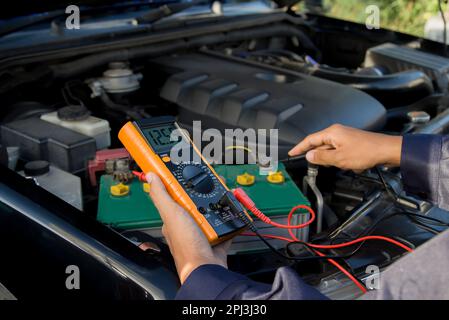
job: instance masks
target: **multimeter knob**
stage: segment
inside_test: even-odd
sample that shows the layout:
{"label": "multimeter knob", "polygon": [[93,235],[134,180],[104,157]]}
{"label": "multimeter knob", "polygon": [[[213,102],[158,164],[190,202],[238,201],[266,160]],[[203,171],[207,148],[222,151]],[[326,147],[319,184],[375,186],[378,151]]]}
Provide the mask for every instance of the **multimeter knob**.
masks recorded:
{"label": "multimeter knob", "polygon": [[199,166],[193,165],[188,165],[183,168],[182,174],[186,187],[196,192],[203,194],[207,194],[213,191],[214,187],[214,183],[208,171]]}

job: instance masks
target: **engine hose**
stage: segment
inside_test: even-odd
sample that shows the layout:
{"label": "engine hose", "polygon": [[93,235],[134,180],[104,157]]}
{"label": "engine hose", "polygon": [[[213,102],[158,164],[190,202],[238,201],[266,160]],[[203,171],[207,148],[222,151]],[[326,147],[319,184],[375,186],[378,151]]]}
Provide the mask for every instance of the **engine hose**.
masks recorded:
{"label": "engine hose", "polygon": [[135,120],[139,120],[143,118],[143,117],[140,113],[128,106],[119,104],[116,103],[111,100],[107,93],[103,92],[102,92],[100,96],[100,97],[102,101],[108,108],[117,112],[123,113],[130,117],[131,119]]}
{"label": "engine hose", "polygon": [[408,92],[417,90],[421,90],[428,95],[434,93],[434,89],[432,81],[427,75],[420,71],[411,70],[392,74],[377,76],[354,74],[334,71],[321,68],[311,68],[310,74],[318,77],[348,85],[363,91],[372,91],[383,92],[387,91],[402,92]]}

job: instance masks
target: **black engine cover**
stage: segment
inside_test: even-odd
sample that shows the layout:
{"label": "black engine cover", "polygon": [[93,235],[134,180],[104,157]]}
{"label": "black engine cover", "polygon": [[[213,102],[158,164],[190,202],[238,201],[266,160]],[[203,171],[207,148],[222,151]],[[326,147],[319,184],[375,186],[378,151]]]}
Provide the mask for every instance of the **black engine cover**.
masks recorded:
{"label": "black engine cover", "polygon": [[216,128],[222,130],[229,128],[279,129],[279,157],[285,157],[288,149],[309,134],[320,130],[337,123],[368,130],[380,130],[385,122],[386,110],[378,101],[366,94],[350,87],[311,76],[273,69],[262,65],[256,65],[235,59],[197,53],[160,58],[154,61],[167,74],[167,78],[161,92],[162,98],[177,104],[180,108],[178,122],[190,127],[193,120],[202,120],[202,128]]}

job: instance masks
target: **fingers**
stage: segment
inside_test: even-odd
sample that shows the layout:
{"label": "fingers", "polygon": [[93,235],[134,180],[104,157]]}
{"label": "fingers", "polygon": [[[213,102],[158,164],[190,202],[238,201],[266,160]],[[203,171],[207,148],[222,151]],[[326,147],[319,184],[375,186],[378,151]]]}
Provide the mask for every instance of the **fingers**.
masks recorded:
{"label": "fingers", "polygon": [[317,150],[319,149],[310,151],[306,154],[306,158],[309,162],[317,165],[330,166],[334,166],[336,163],[336,155],[337,151],[335,150]]}
{"label": "fingers", "polygon": [[331,144],[331,142],[329,138],[327,130],[325,130],[312,134],[307,137],[291,150],[288,152],[289,156],[297,156],[305,153],[310,150],[326,145]]}
{"label": "fingers", "polygon": [[162,219],[165,220],[169,214],[175,214],[177,210],[177,205],[168,193],[164,185],[160,179],[156,174],[152,173],[148,173],[146,176],[147,181],[150,185],[150,191],[149,193],[152,200],[161,215]]}

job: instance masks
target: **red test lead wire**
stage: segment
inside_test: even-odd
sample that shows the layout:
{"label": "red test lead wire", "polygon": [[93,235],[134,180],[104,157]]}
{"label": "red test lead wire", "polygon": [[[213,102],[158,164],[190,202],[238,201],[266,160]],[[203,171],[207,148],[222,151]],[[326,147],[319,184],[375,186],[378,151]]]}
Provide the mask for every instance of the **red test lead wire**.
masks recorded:
{"label": "red test lead wire", "polygon": [[[350,279],[363,293],[366,293],[367,291],[366,287],[365,287],[348,271],[340,264],[333,259],[327,259],[329,263],[333,265]],[[280,236],[264,234],[261,234],[262,237],[269,239],[273,239],[280,240],[288,242],[293,242],[297,241],[295,240]],[[252,233],[243,233],[240,235],[245,236],[257,236],[256,234]],[[324,254],[317,250],[313,250],[316,255],[320,256],[324,256]]]}
{"label": "red test lead wire", "polygon": [[[234,195],[238,201],[242,204],[257,217],[262,221],[266,223],[274,226],[280,228],[287,229],[292,237],[293,240],[286,238],[276,236],[266,235],[260,235],[264,237],[276,239],[292,242],[299,240],[293,235],[292,229],[298,229],[303,228],[311,224],[315,219],[315,212],[309,207],[304,205],[300,205],[293,208],[290,212],[288,218],[288,225],[284,225],[273,222],[270,218],[265,215],[257,208],[255,204],[245,192],[242,188],[238,188],[234,190]],[[291,218],[298,209],[306,209],[310,214],[310,219],[305,223],[295,226],[290,225]],[[348,271],[333,259],[327,259],[329,263],[331,263],[351,280],[363,293],[367,293],[367,289]],[[312,250],[319,256],[323,256],[325,255],[317,250]],[[245,235],[256,235],[254,234],[242,234]]]}
{"label": "red test lead wire", "polygon": [[[242,188],[238,188],[234,190],[234,194],[238,201],[241,203],[258,218],[262,221],[273,226],[287,229],[293,241],[299,241],[293,233],[291,229],[298,229],[303,228],[311,224],[315,219],[315,213],[310,207],[303,205],[295,206],[290,212],[288,216],[288,225],[284,225],[273,222],[270,218],[264,215],[256,206]],[[332,245],[326,245],[308,244],[310,247],[318,249],[336,249],[354,245],[355,244],[368,240],[379,240],[389,242],[409,252],[414,251],[411,248],[393,239],[382,236],[365,236],[349,242]],[[291,220],[293,216],[298,209],[306,209],[310,214],[310,219],[305,223],[298,225],[291,225]],[[291,239],[280,237],[280,240],[289,240]]]}
{"label": "red test lead wire", "polygon": [[[279,228],[287,229],[291,237],[291,239],[279,236],[262,234],[263,238],[282,240],[282,241],[293,242],[299,241],[292,231],[294,229],[304,228],[314,222],[316,216],[313,210],[309,206],[302,205],[294,207],[290,212],[288,216],[288,225],[284,225],[273,222],[270,218],[265,215],[257,208],[255,204],[245,192],[242,188],[238,188],[234,190],[235,198],[258,218],[265,223],[272,225]],[[315,249],[336,249],[351,246],[358,243],[369,240],[379,240],[388,242],[397,246],[409,252],[414,251],[411,248],[393,239],[382,236],[365,236],[349,242],[332,245],[320,245],[307,243],[308,246]],[[298,209],[306,209],[310,214],[310,219],[305,223],[294,226],[291,225],[291,220],[293,216]],[[349,272],[333,259],[327,259],[329,263],[333,264],[338,269],[348,277],[364,294],[368,290]],[[313,250],[318,256],[324,256],[324,254],[317,250]],[[256,234],[250,233],[244,233],[243,236],[256,236]]]}
{"label": "red test lead wire", "polygon": [[242,188],[236,188],[233,192],[236,199],[250,211],[259,219],[265,223],[279,228],[286,229],[300,229],[305,227],[313,223],[316,217],[315,212],[309,207],[305,205],[300,205],[296,206],[290,211],[289,216],[293,216],[296,211],[300,209],[306,209],[310,214],[310,219],[306,222],[302,224],[296,225],[285,225],[274,222],[257,208],[255,204]]}
{"label": "red test lead wire", "polygon": [[132,171],[133,174],[138,178],[140,182],[147,182],[146,176],[144,172]]}

